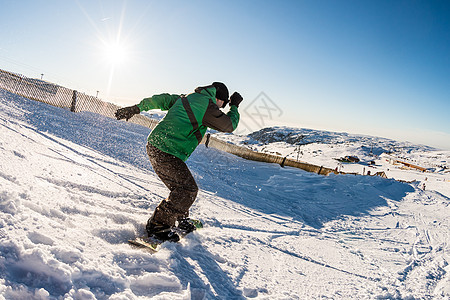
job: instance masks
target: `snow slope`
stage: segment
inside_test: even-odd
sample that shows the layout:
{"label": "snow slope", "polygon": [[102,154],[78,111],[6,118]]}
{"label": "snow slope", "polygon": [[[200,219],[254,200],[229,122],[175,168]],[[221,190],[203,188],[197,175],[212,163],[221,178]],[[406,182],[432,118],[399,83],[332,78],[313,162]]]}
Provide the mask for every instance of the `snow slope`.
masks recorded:
{"label": "snow slope", "polygon": [[[282,127],[268,127],[247,135],[240,135],[215,133],[216,137],[234,144],[259,152],[272,154],[316,165],[338,170],[345,173],[368,174],[374,174],[378,172],[384,172],[388,178],[406,181],[417,181],[420,185],[450,197],[450,191],[447,184],[450,180],[450,151],[445,151],[422,145],[417,145],[407,142],[400,142],[378,137],[300,128]],[[403,164],[399,163],[393,164],[393,159],[427,169],[426,173],[420,170],[408,168]],[[360,163],[343,163],[340,159],[347,156],[353,156],[360,159]]]}
{"label": "snow slope", "polygon": [[328,299],[446,299],[450,296],[449,235],[448,183],[441,186],[441,192],[420,190],[418,182],[410,184],[377,177],[344,175],[324,177],[276,165],[247,161],[231,155],[200,146],[187,162],[201,189],[190,214],[204,221],[206,228],[190,235],[177,244],[167,243],[154,255],[129,247],[126,240],[144,232],[144,224],[157,204],[167,196],[167,190],[157,178],[146,158],[145,145],[148,129],[88,113],[75,114],[0,91],[0,299]]}

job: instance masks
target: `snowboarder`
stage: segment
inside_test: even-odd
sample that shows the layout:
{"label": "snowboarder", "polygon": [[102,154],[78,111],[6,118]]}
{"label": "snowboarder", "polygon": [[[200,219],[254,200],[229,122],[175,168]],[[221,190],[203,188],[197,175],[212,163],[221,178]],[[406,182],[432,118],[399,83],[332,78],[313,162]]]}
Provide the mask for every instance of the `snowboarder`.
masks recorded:
{"label": "snowboarder", "polygon": [[[198,189],[197,185],[185,162],[201,141],[208,127],[223,132],[231,132],[235,130],[239,122],[238,106],[244,98],[237,92],[229,97],[229,92],[226,86],[220,82],[214,82],[211,86],[197,87],[194,93],[187,95],[180,95],[162,94],[143,99],[139,104],[119,109],[115,112],[116,119],[129,119],[135,114],[153,109],[168,110],[167,114],[152,131],[149,136],[146,148],[151,163],[155,172],[163,182],[170,190],[169,196],[159,204],[147,222],[146,229],[149,237],[154,237],[162,241],[178,241],[180,237],[173,229],[178,222],[177,227],[188,232],[195,230],[195,226],[189,221],[189,209],[195,200],[197,195]],[[226,115],[219,109],[224,107],[229,103],[230,109]]]}

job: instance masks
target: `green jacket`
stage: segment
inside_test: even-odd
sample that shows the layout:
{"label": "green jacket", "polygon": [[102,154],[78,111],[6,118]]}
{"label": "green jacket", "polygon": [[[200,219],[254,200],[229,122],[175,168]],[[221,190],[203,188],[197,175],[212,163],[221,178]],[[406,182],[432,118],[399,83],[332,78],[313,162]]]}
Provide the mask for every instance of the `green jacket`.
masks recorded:
{"label": "green jacket", "polygon": [[141,111],[146,111],[154,109],[168,110],[167,114],[152,131],[148,138],[148,142],[162,151],[174,155],[185,162],[201,141],[208,127],[223,132],[231,132],[235,130],[238,124],[240,115],[236,106],[231,106],[229,111],[226,115],[218,108],[215,97],[216,89],[212,86],[208,86],[201,88],[197,88],[194,93],[185,96],[166,94],[155,95],[149,98],[145,98],[137,105]]}

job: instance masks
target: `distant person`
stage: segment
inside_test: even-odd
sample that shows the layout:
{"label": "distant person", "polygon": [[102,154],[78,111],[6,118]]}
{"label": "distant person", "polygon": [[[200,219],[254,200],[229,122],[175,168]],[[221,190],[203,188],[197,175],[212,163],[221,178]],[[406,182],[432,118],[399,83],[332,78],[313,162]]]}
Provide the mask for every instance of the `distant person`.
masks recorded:
{"label": "distant person", "polygon": [[[148,220],[146,228],[149,237],[154,237],[162,241],[178,241],[180,237],[173,229],[178,223],[177,227],[187,232],[195,231],[195,227],[189,220],[189,209],[195,200],[197,195],[198,189],[197,185],[185,162],[201,141],[208,127],[223,132],[233,132],[238,125],[240,116],[238,110],[239,105],[243,99],[237,91],[229,98],[228,88],[222,82],[214,82],[211,86],[197,87],[194,93],[183,95],[162,94],[143,99],[139,104],[119,109],[115,112],[116,119],[129,119],[134,115],[144,111],[155,109],[168,110],[167,114],[152,131],[149,136],[146,148],[151,163],[155,172],[170,191],[169,196],[158,205],[153,214]],[[219,108],[224,108],[229,103],[230,109],[226,115]]]}

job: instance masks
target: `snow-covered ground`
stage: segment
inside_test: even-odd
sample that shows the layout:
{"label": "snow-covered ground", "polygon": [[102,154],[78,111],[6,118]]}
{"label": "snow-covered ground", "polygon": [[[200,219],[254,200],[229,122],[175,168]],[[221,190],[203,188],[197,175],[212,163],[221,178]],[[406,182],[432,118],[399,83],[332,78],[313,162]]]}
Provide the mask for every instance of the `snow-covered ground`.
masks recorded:
{"label": "snow-covered ground", "polygon": [[[201,189],[190,214],[205,222],[205,228],[188,236],[177,244],[167,243],[154,255],[127,245],[127,239],[144,233],[144,224],[157,204],[167,195],[167,190],[154,173],[146,157],[145,146],[148,129],[89,113],[76,114],[19,97],[0,90],[0,298],[5,299],[350,299],[446,299],[450,298],[449,235],[450,221],[448,173],[438,171],[430,174],[445,179],[431,189],[422,190],[421,181],[405,183],[379,177],[344,175],[321,176],[296,169],[249,161],[201,145],[187,162]],[[395,169],[409,179],[421,173],[413,171]],[[336,147],[331,158],[350,155]],[[433,164],[433,155],[427,155],[427,163]],[[310,160],[305,149],[302,160]],[[423,155],[415,157],[421,164]]]}

